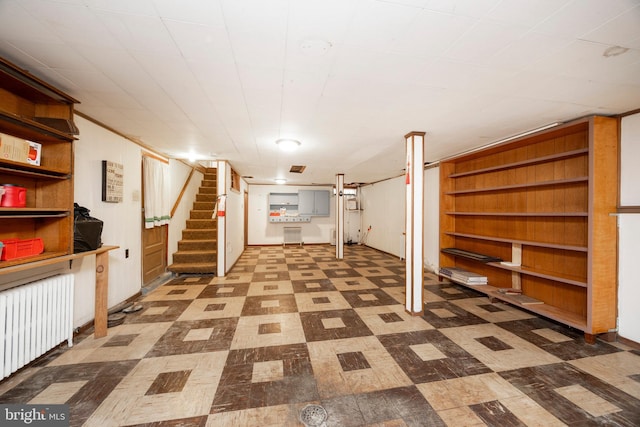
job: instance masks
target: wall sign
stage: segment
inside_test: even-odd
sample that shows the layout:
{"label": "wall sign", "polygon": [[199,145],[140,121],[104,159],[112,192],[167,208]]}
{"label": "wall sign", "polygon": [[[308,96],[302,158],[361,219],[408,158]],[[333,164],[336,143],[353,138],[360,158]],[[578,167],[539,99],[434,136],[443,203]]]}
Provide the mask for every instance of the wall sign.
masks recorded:
{"label": "wall sign", "polygon": [[123,165],[121,164],[104,160],[102,162],[102,201],[114,203],[118,203],[123,201]]}

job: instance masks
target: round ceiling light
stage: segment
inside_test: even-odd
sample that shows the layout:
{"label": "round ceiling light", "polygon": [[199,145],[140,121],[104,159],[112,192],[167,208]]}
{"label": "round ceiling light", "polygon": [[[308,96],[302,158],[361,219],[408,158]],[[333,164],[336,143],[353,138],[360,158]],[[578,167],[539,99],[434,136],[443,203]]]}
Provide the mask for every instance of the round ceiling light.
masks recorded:
{"label": "round ceiling light", "polygon": [[301,144],[299,141],[292,139],[280,139],[276,141],[276,143],[283,151],[292,151],[298,148]]}
{"label": "round ceiling light", "polygon": [[276,184],[284,184],[288,181],[285,179],[277,178],[279,179],[275,179]]}

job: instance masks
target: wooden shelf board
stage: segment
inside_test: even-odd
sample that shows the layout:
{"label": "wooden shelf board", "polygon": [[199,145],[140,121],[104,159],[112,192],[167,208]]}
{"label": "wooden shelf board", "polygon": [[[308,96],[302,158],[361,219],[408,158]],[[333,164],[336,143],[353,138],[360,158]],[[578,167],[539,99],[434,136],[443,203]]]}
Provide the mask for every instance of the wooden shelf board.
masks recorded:
{"label": "wooden shelf board", "polygon": [[502,294],[496,291],[490,292],[489,296],[496,299],[503,301],[515,306],[563,323],[580,330],[585,331],[587,330],[587,326],[586,319],[574,313],[567,312],[553,306],[546,304],[520,304],[517,299],[510,295]]}
{"label": "wooden shelf board", "polygon": [[571,178],[567,179],[544,181],[530,183],[501,186],[478,188],[466,190],[459,190],[443,193],[447,195],[470,194],[484,192],[509,190],[527,188],[549,186],[567,184],[588,182],[588,177]]}
{"label": "wooden shelf board", "polygon": [[512,296],[503,294],[497,291],[501,288],[490,285],[472,285],[449,278],[447,280],[478,291],[492,298],[500,300],[522,309],[527,310],[532,312],[566,324],[570,326],[583,331],[587,332],[587,324],[586,319],[576,314],[564,311],[556,307],[546,304],[521,304]]}
{"label": "wooden shelf board", "polygon": [[96,254],[96,255],[119,248],[119,246],[107,245],[103,245],[103,246],[95,250],[71,254],[67,254],[63,252],[45,252],[39,255],[27,258],[23,258],[9,261],[0,261],[0,275],[9,274],[31,269],[73,260],[81,258],[90,255]]}
{"label": "wooden shelf board", "polygon": [[42,124],[36,121],[26,118],[4,111],[0,111],[0,120],[3,124],[3,132],[38,142],[44,141],[53,142],[57,142],[61,140],[70,142],[76,139],[73,135],[66,133]]}
{"label": "wooden shelf board", "polygon": [[52,101],[63,104],[69,104],[78,103],[80,102],[55,87],[11,63],[1,58],[0,59],[0,75],[4,75],[2,86],[6,89],[25,99],[31,99],[40,102],[48,103]]}
{"label": "wooden shelf board", "polygon": [[550,243],[529,241],[513,239],[501,238],[477,235],[471,234],[451,232],[445,232],[445,234],[457,237],[469,238],[474,239],[492,241],[513,244],[519,244],[523,245],[547,248],[564,250],[582,252],[588,252],[588,248],[583,246],[565,245],[556,244]]}
{"label": "wooden shelf board", "polygon": [[521,267],[509,266],[502,264],[499,262],[490,262],[485,264],[486,265],[515,272],[545,279],[558,282],[580,287],[586,287],[589,285],[587,283],[581,281],[555,275],[535,271]]}
{"label": "wooden shelf board", "polygon": [[617,215],[618,214],[636,214],[640,213],[640,206],[618,206],[616,210]]}
{"label": "wooden shelf board", "polygon": [[54,208],[0,208],[0,218],[46,218],[65,217],[72,214],[69,210]]}
{"label": "wooden shelf board", "polygon": [[47,261],[51,259],[58,258],[67,254],[63,252],[46,252],[46,251],[38,255],[10,260],[4,261],[0,261],[0,275],[5,273],[24,270],[25,268],[20,267],[27,265],[31,268],[42,263],[42,265],[48,265]]}
{"label": "wooden shelf board", "polygon": [[67,170],[55,169],[6,160],[7,159],[2,159],[0,165],[0,172],[20,176],[26,176],[43,178],[56,179],[62,180],[71,178],[71,173]]}
{"label": "wooden shelf board", "polygon": [[464,215],[469,216],[510,216],[533,217],[587,217],[589,213],[585,212],[465,212],[449,211],[444,214],[451,215],[456,215],[460,216]]}
{"label": "wooden shelf board", "polygon": [[451,174],[448,178],[455,178],[477,174],[479,174],[513,168],[548,162],[566,158],[568,158],[588,154],[588,148],[583,148],[541,157],[496,166],[458,173]]}

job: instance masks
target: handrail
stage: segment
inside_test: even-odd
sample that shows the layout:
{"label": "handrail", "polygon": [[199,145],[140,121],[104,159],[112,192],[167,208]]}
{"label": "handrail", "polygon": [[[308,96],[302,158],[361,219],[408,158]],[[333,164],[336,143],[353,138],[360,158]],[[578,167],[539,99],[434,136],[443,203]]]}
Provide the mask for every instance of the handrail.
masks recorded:
{"label": "handrail", "polygon": [[170,216],[173,217],[178,207],[192,177],[196,168],[192,167],[190,173],[185,182],[178,196],[170,213]]}

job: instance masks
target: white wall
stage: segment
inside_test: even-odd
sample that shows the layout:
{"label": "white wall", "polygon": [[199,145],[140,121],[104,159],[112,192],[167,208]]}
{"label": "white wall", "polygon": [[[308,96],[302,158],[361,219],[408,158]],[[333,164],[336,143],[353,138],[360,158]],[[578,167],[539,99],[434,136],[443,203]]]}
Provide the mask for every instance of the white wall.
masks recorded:
{"label": "white wall", "polygon": [[322,186],[315,187],[303,186],[269,185],[248,185],[249,204],[248,211],[248,245],[275,245],[283,243],[283,227],[293,225],[289,223],[269,223],[268,197],[270,192],[287,193],[296,193],[300,190],[310,189],[321,190],[329,190],[331,195],[330,200],[330,217],[312,217],[311,222],[303,223],[295,223],[296,226],[300,225],[302,229],[302,238],[305,243],[330,243],[331,232],[335,227],[335,196],[333,196],[332,187]]}
{"label": "white wall", "polygon": [[[141,174],[142,150],[140,146],[81,117],[75,116],[75,122],[80,131],[79,139],[74,143],[74,201],[90,210],[90,214],[104,222],[102,237],[103,244],[119,246],[120,248],[109,252],[109,277],[108,306],[113,307],[140,292],[142,284],[141,239],[142,227]],[[73,273],[75,282],[74,294],[74,327],[81,326],[93,320],[94,316],[95,276],[95,255],[89,255],[73,261],[70,267],[68,262],[3,276],[0,282],[0,289],[22,284],[58,273]],[[101,180],[102,160],[108,160],[123,164],[123,203],[102,203],[102,185]],[[191,206],[200,180],[196,179],[184,196],[175,221],[169,227],[170,240],[169,249],[177,246],[175,236],[179,236],[185,224],[182,218]],[[172,179],[171,195],[174,202],[184,183],[183,177],[189,168],[179,162],[170,162],[171,173],[176,175],[177,179]],[[125,257],[125,249],[129,249],[129,258]]]}
{"label": "white wall", "polygon": [[[619,216],[619,257],[618,264],[619,268],[618,293],[619,336],[640,343],[640,310],[638,310],[638,301],[640,301],[640,279],[638,275],[638,254],[640,254],[640,214],[627,214]],[[640,158],[640,113],[622,118],[621,131],[621,165],[620,206],[640,206],[640,189],[637,185],[640,181],[640,170],[637,163]]]}
{"label": "white wall", "polygon": [[403,234],[405,227],[405,191],[404,176],[402,176],[361,187],[362,217],[362,225],[365,236],[362,240],[364,244],[373,248],[404,258],[404,238]]}
{"label": "white wall", "polygon": [[231,167],[227,167],[227,175],[226,179],[227,187],[226,192],[227,196],[226,205],[226,240],[225,244],[226,258],[226,264],[225,273],[231,269],[242,253],[244,249],[244,193],[247,188],[246,182],[240,178],[240,191],[231,189]]}
{"label": "white wall", "polygon": [[[405,185],[404,176],[361,187],[361,196],[363,209],[362,232],[367,234],[363,241],[367,245],[385,252],[404,258],[404,238],[403,234],[405,227]],[[435,167],[424,170],[424,265],[428,270],[437,271],[439,267],[439,168]],[[371,230],[367,232],[369,225]]]}
{"label": "white wall", "polygon": [[[119,249],[109,252],[109,288],[108,303],[109,307],[116,305],[140,291],[141,285],[141,232],[142,228],[141,211],[141,147],[83,118],[76,116],[75,121],[80,131],[79,140],[75,142],[74,181],[74,201],[91,210],[91,215],[102,220],[104,224],[102,235],[103,244],[119,246]],[[75,294],[74,325],[79,326],[94,318],[95,256],[74,262],[73,271],[76,277]],[[123,164],[123,203],[107,203],[101,201],[101,160],[107,160]],[[129,249],[129,257],[125,258],[125,249]]]}
{"label": "white wall", "polygon": [[[109,276],[108,307],[116,306],[141,291],[142,283],[142,156],[144,151],[140,146],[77,115],[74,120],[80,131],[79,139],[75,144],[74,198],[77,203],[90,209],[91,215],[104,221],[102,237],[103,244],[120,246],[118,250],[109,251]],[[74,327],[83,325],[94,319],[95,256],[89,256],[73,262],[72,271],[75,277]],[[177,242],[180,238],[202,178],[202,173],[195,172],[169,225],[168,234],[168,262],[171,263],[172,255],[177,249]],[[101,160],[108,160],[123,164],[124,176],[123,203],[101,202]],[[169,192],[172,207],[175,203],[192,168],[179,161],[169,160],[170,180]],[[125,257],[125,249],[129,249],[129,258]]]}

